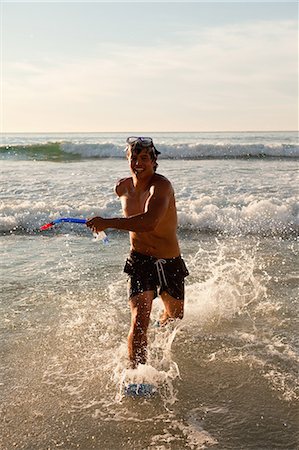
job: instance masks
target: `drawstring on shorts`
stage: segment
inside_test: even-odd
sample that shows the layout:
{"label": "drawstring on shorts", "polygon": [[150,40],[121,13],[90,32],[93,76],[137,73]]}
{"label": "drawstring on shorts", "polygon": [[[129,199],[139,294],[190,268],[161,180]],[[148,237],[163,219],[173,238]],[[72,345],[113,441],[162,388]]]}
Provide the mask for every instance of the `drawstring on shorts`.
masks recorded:
{"label": "drawstring on shorts", "polygon": [[162,285],[162,277],[165,285],[166,287],[167,285],[166,277],[165,275],[163,265],[164,263],[165,265],[166,261],[165,259],[159,259],[153,264],[155,264],[159,280],[159,283],[161,287]]}

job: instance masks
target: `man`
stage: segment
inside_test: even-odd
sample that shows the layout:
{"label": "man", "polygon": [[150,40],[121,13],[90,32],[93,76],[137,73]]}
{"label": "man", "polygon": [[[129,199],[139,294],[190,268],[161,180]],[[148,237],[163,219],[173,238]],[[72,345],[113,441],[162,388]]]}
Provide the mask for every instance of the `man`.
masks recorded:
{"label": "man", "polygon": [[121,201],[124,214],[123,218],[109,218],[95,217],[87,222],[87,226],[97,233],[109,228],[128,230],[130,234],[131,252],[126,262],[124,270],[129,276],[129,301],[131,309],[131,326],[128,338],[128,350],[132,368],[136,368],[139,363],[146,364],[147,332],[153,300],[157,295],[157,288],[164,304],[164,311],[160,319],[161,326],[165,324],[170,318],[182,318],[184,305],[184,278],[188,275],[188,271],[181,257],[177,236],[177,214],[174,193],[171,183],[163,176],[156,173],[158,152],[155,147],[151,138],[139,137],[129,137],[127,141],[127,157],[132,176],[121,180],[117,184],[115,190]]}

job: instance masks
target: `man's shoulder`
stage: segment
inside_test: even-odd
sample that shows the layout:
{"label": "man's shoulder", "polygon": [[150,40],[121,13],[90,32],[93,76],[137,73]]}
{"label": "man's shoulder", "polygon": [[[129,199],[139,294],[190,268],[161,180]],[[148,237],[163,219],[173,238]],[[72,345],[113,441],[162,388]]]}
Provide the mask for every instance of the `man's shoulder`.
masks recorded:
{"label": "man's shoulder", "polygon": [[153,183],[170,184],[172,183],[165,177],[165,176],[161,174],[155,173],[153,177]]}
{"label": "man's shoulder", "polygon": [[152,181],[152,186],[156,188],[162,189],[166,191],[172,191],[172,185],[170,181],[164,176],[160,174],[155,173],[155,174]]}
{"label": "man's shoulder", "polygon": [[132,183],[132,178],[130,177],[119,179],[115,186],[115,193],[120,197],[124,195],[128,190]]}

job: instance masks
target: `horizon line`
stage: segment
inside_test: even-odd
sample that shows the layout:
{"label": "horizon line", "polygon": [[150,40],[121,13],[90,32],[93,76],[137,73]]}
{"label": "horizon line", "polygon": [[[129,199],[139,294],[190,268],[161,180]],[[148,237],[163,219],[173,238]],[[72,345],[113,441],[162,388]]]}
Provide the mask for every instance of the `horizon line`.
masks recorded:
{"label": "horizon line", "polygon": [[[175,133],[221,133],[244,133],[253,132],[257,133],[284,132],[299,132],[299,129],[291,129],[261,130],[250,129],[246,130],[188,130],[156,131],[153,130],[149,131],[142,131],[148,133],[168,133],[166,134]],[[107,130],[103,131],[97,131],[92,131],[0,131],[0,134],[82,134],[105,133],[120,133],[124,134],[128,133],[132,133],[134,131],[111,131]]]}

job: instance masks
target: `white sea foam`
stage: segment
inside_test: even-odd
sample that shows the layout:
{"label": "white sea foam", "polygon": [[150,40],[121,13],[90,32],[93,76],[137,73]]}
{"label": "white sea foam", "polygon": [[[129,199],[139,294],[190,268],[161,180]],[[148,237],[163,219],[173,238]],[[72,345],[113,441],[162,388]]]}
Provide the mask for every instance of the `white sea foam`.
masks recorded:
{"label": "white sea foam", "polygon": [[209,198],[205,196],[202,201],[200,200],[191,201],[188,203],[182,201],[182,210],[178,201],[178,214],[180,226],[185,229],[216,232],[218,231],[230,234],[281,234],[291,234],[297,231],[299,226],[298,205],[296,200],[293,196],[285,203],[275,198],[265,199],[253,199],[247,203],[241,204],[235,203],[228,205],[220,205],[220,198]]}
{"label": "white sea foam", "polygon": [[[274,198],[265,200],[257,199],[241,206],[234,204],[227,206],[220,206],[218,198],[209,197],[203,200],[185,201],[178,200],[177,205],[180,230],[190,230],[196,232],[205,232],[233,234],[278,234],[287,235],[297,233],[299,224],[298,206],[295,198],[291,198],[285,203]],[[17,230],[37,231],[40,226],[60,217],[77,217],[84,218],[99,215],[106,217],[121,216],[120,204],[112,198],[102,202],[102,207],[97,207],[88,204],[75,206],[52,200],[46,202],[40,201],[36,202],[11,200],[9,205],[0,205],[0,232],[13,232]],[[55,228],[64,232],[68,229],[82,233],[85,229],[81,225],[71,226],[64,225]]]}

